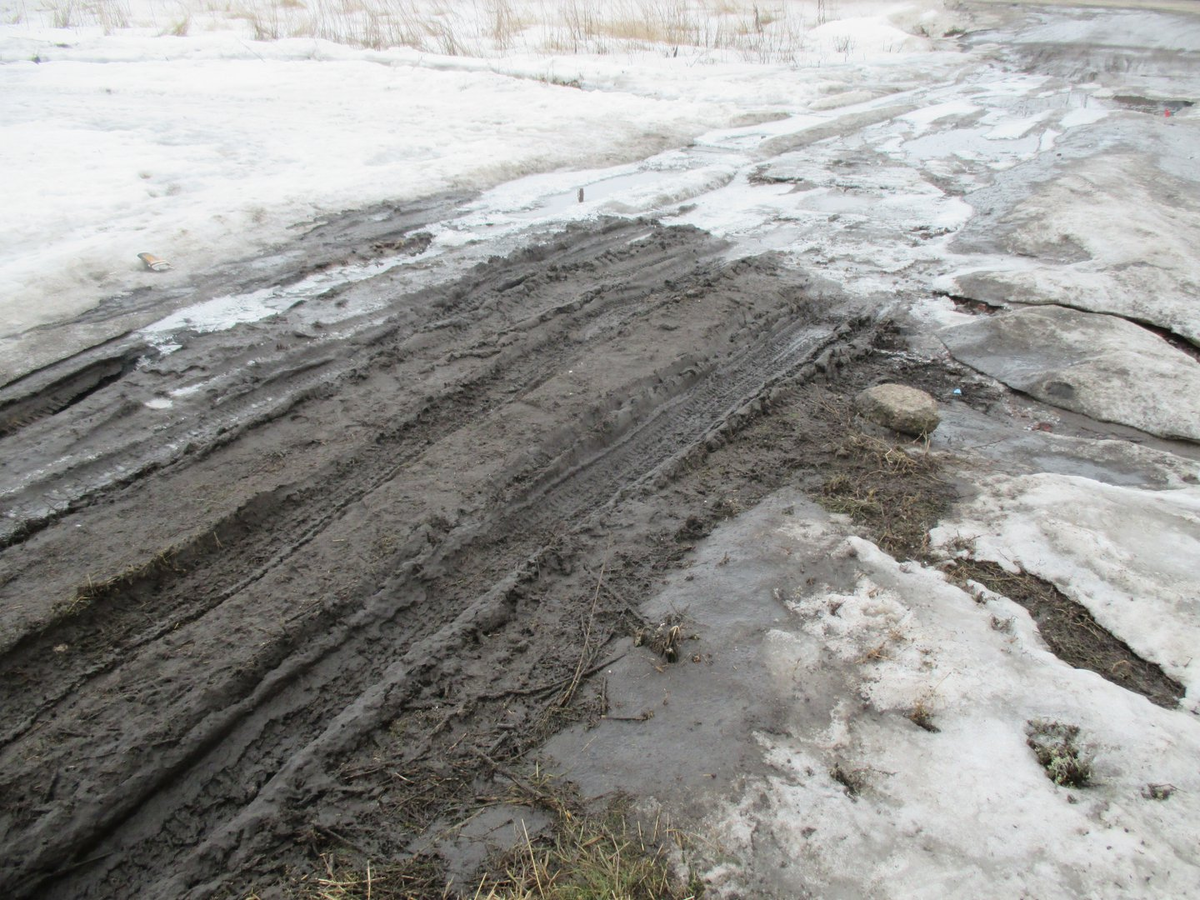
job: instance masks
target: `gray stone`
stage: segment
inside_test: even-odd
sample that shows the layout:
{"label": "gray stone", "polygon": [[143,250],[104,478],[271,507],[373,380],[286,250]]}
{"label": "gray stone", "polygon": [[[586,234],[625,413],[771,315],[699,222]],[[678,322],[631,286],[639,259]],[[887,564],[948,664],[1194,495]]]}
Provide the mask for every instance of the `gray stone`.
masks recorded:
{"label": "gray stone", "polygon": [[896,384],[882,384],[864,390],[856,397],[855,406],[858,412],[871,421],[898,432],[919,437],[927,435],[936,429],[940,421],[937,402],[931,395],[919,389]]}

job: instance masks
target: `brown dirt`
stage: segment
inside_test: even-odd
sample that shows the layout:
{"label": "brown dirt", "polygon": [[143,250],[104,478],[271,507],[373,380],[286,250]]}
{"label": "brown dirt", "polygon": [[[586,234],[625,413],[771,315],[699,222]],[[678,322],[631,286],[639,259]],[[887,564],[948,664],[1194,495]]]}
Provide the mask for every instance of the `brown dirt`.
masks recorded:
{"label": "brown dirt", "polygon": [[993,562],[963,559],[957,560],[951,574],[958,581],[973,580],[1025,607],[1036,622],[1040,634],[1055,655],[1072,666],[1089,670],[1124,688],[1141,694],[1160,706],[1174,709],[1185,692],[1183,686],[1164,673],[1160,667],[1140,657],[1129,646],[1100,625],[1086,607],[1068,597],[1052,584],[1027,572],[1012,573]]}
{"label": "brown dirt", "polygon": [[[617,639],[649,626],[634,611],[714,526],[785,485],[797,485],[845,510],[892,552],[919,556],[929,526],[953,495],[926,458],[858,434],[849,411],[856,391],[884,380],[905,381],[946,397],[963,376],[898,352],[903,342],[826,283],[768,256],[726,264],[720,243],[697,231],[635,220],[580,226],[446,283],[414,288],[395,273],[312,301],[271,320],[215,334],[184,336],[183,349],[161,358],[123,338],[4,387],[5,400],[32,414],[11,418],[0,477],[0,696],[7,714],[0,729],[0,885],[11,898],[285,896],[375,864],[426,897],[453,861],[430,852],[431,835],[498,802],[505,774],[565,724],[605,714],[604,669]],[[313,305],[350,302],[363,293],[387,298],[388,308],[323,329],[310,323]],[[116,371],[99,358],[142,359]],[[169,410],[144,405],[169,396]]]}

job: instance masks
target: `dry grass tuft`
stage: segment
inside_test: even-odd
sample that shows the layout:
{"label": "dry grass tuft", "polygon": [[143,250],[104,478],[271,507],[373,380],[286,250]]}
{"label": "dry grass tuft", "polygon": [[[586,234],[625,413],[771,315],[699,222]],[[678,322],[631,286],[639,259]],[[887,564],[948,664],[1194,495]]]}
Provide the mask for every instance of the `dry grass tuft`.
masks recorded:
{"label": "dry grass tuft", "polygon": [[856,525],[862,526],[883,550],[898,559],[912,558],[925,559],[929,556],[928,532],[949,507],[954,490],[939,477],[939,460],[934,454],[901,447],[851,429],[834,453],[834,472],[824,483],[819,501],[830,511],[848,515]]}
{"label": "dry grass tuft", "polygon": [[[679,660],[681,642],[689,638],[684,632],[682,615],[671,614],[655,626],[648,626],[640,629],[634,636],[635,646],[646,646],[669,662],[673,663]],[[696,639],[694,635],[690,639]]]}
{"label": "dry grass tuft", "polygon": [[[183,18],[168,25],[163,34],[177,34],[180,23],[198,17],[214,22],[245,21],[255,40],[272,41],[287,37],[313,37],[365,48],[411,47],[422,52],[490,58],[516,53],[615,53],[647,51],[707,60],[715,55],[748,61],[796,64],[802,54],[807,24],[799,6],[778,2],[770,6],[744,0],[558,0],[554,3],[518,4],[511,0],[328,0],[236,0],[187,4],[180,5]],[[59,28],[101,24],[106,32],[131,24],[127,0],[53,0],[43,14]]]}
{"label": "dry grass tuft", "polygon": [[603,816],[560,815],[553,836],[535,841],[526,834],[524,843],[496,863],[499,874],[483,878],[473,900],[665,900],[692,900],[700,895],[700,886],[694,881],[686,884],[674,873],[667,849],[680,835],[665,829],[657,821],[647,829],[631,818],[624,800],[617,800]]}
{"label": "dry grass tuft", "polygon": [[351,865],[333,853],[322,853],[321,858],[323,871],[302,878],[297,885],[297,894],[305,900],[414,900],[418,898],[447,898],[456,897],[446,887],[443,866],[439,858],[419,855],[402,863],[382,864],[367,862],[361,868]]}
{"label": "dry grass tuft", "polygon": [[862,768],[850,768],[836,761],[829,770],[829,774],[832,779],[842,785],[847,795],[853,798],[858,796],[868,785],[867,779],[868,769]]}
{"label": "dry grass tuft", "polygon": [[419,855],[400,863],[352,862],[332,852],[320,853],[318,869],[293,883],[293,893],[305,900],[410,900],[432,898],[483,900],[695,900],[703,891],[697,879],[680,879],[671,860],[685,842],[682,835],[656,821],[646,827],[631,814],[626,797],[618,797],[603,813],[592,815],[585,812],[574,795],[538,771],[531,778],[517,777],[506,801],[544,808],[554,816],[554,825],[547,834],[532,836],[523,830],[523,839],[510,850],[490,859],[479,882],[466,892],[447,883],[444,863],[439,856]]}
{"label": "dry grass tuft", "polygon": [[1091,761],[1078,745],[1080,727],[1053,721],[1034,720],[1027,723],[1027,744],[1035,753],[1039,762],[1046,771],[1047,776],[1058,785],[1070,787],[1086,787],[1092,779]]}
{"label": "dry grass tuft", "polygon": [[929,704],[923,699],[919,699],[910,711],[908,717],[911,721],[919,727],[929,732],[936,733],[940,730],[933,722],[933,716]]}

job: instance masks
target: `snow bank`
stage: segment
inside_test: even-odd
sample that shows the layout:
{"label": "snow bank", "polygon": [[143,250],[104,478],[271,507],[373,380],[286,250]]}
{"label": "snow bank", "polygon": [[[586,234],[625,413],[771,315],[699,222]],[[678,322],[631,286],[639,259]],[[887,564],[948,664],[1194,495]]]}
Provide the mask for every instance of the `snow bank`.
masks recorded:
{"label": "snow bank", "polygon": [[[1088,672],[1068,667],[1045,650],[1025,610],[1000,597],[980,604],[932,570],[896,562],[868,542],[849,537],[835,554],[852,586],[798,588],[790,603],[797,624],[771,632],[766,645],[774,677],[764,686],[793,711],[790,728],[756,737],[775,774],[750,782],[716,817],[712,839],[721,857],[707,874],[716,895],[927,898],[998,896],[1178,897],[1191,894],[1200,876],[1193,849],[1200,838],[1200,777],[1193,762],[1200,751],[1200,720],[1183,710],[1167,711]],[[1055,722],[1080,728],[1079,747],[1092,766],[1093,782],[1084,788],[1061,787],[1050,780],[1026,742],[1030,722]],[[810,533],[795,530],[798,552],[818,549]],[[937,732],[926,731],[908,718],[920,707]],[[1169,799],[1155,799],[1151,785],[1171,784]]]}
{"label": "snow bank", "polygon": [[5,65],[6,89],[0,96],[0,164],[24,177],[10,181],[0,223],[8,238],[0,252],[0,294],[6,298],[6,332],[72,314],[114,291],[173,280],[141,272],[136,253],[150,251],[175,263],[177,279],[222,257],[238,257],[287,238],[289,226],[328,211],[492,185],[537,170],[645,156],[735,115],[732,109],[704,101],[665,101],[628,94],[581,90],[485,72],[439,71],[346,58],[325,59],[321,42],[306,41],[310,59],[295,59],[296,43],[283,41],[259,48],[264,57],[160,61],[145,41],[140,62],[16,62]]}
{"label": "snow bank", "polygon": [[1162,492],[1107,485],[1089,479],[1047,474],[992,480],[976,499],[933,532],[932,540],[938,547],[960,539],[971,543],[973,556],[1032,573],[1055,584],[1064,594],[1087,608],[1100,624],[1187,688],[1187,702],[1200,708],[1200,600],[1196,580],[1196,561],[1200,559],[1200,488],[1188,486]]}
{"label": "snow bank", "polygon": [[[0,250],[0,336],[72,315],[124,290],[175,284],[223,259],[238,258],[289,238],[291,228],[330,212],[460,190],[478,191],[530,173],[629,162],[687,142],[704,131],[798,113],[811,101],[908,84],[946,54],[930,54],[931,39],[899,29],[895,21],[933,34],[948,22],[938,3],[843,3],[819,26],[814,2],[746,32],[738,15],[754,16],[754,7],[696,5],[687,15],[727,31],[656,32],[660,5],[629,6],[653,28],[641,35],[563,43],[564,13],[557,4],[408,4],[409,24],[434,41],[434,50],[396,30],[369,31],[371,15],[398,27],[402,6],[252,3],[220,9],[197,2],[105,2],[35,8],[5,1],[0,46],[5,88],[0,94],[0,164],[11,174],[0,225],[7,238]],[[135,255],[144,250],[167,259],[176,267],[170,275],[143,272]],[[503,7],[514,16],[500,41],[494,16]],[[852,54],[836,49],[851,32],[860,43]],[[751,39],[776,41],[768,49],[732,40]],[[622,23],[605,19],[594,28],[612,30]]]}

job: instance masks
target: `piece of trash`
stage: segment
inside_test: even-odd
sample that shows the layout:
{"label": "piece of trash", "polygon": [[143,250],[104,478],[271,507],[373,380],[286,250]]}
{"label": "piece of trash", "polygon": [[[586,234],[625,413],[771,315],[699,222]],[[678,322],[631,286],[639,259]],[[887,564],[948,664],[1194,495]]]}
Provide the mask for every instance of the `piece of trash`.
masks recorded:
{"label": "piece of trash", "polygon": [[1038,422],[1033,426],[1033,430],[1043,432],[1052,432],[1053,428],[1052,424],[1045,422]]}
{"label": "piece of trash", "polygon": [[1169,108],[1164,109],[1164,117],[1168,118],[1171,116],[1171,112]]}
{"label": "piece of trash", "polygon": [[961,396],[963,392],[960,388],[955,388],[952,393],[956,396]]}
{"label": "piece of trash", "polygon": [[148,270],[156,272],[166,271],[172,268],[171,264],[165,260],[159,258],[148,252],[138,253],[138,257]]}
{"label": "piece of trash", "polygon": [[578,202],[583,204],[584,200],[584,188],[580,187],[578,191]]}

